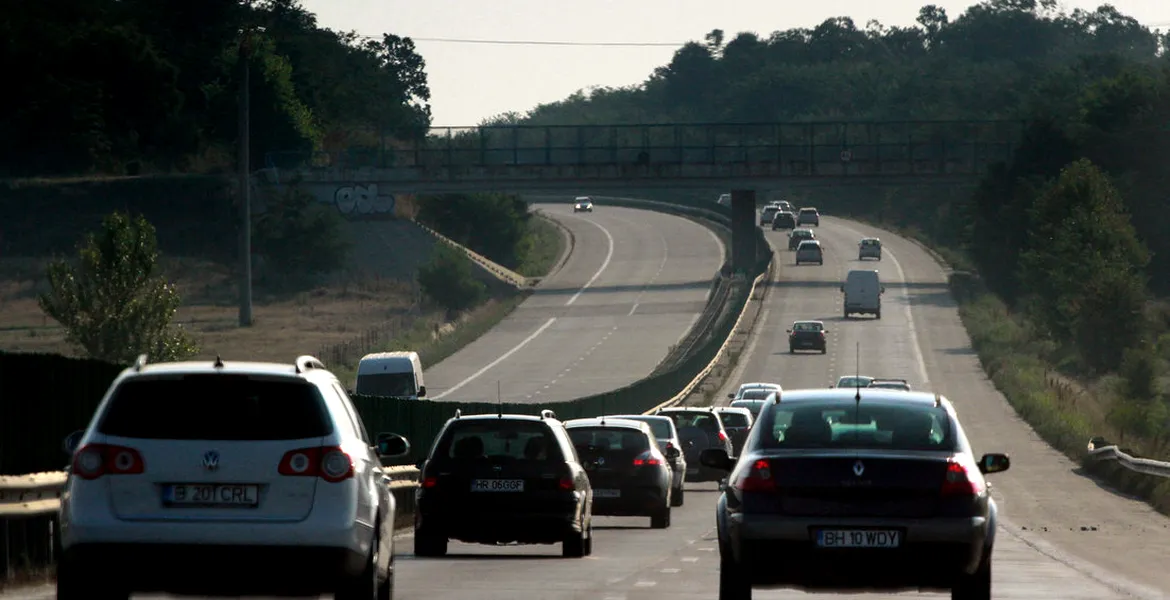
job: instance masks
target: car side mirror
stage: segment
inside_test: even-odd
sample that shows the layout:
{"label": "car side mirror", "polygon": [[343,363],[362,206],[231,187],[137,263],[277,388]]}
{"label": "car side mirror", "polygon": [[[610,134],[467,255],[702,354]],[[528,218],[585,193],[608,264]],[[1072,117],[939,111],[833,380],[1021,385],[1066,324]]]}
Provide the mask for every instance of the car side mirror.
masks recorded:
{"label": "car side mirror", "polygon": [[68,455],[71,456],[76,452],[85,432],[81,430],[72,433],[64,439],[62,446],[63,451]]}
{"label": "car side mirror", "polygon": [[389,433],[379,433],[376,438],[376,446],[379,457],[384,458],[398,458],[407,455],[410,451],[410,445],[407,439],[399,434]]}
{"label": "car side mirror", "polygon": [[672,460],[677,459],[680,455],[680,451],[676,447],[670,446],[665,451],[665,455],[668,460]]}
{"label": "car side mirror", "polygon": [[824,329],[823,328],[822,333],[826,334],[830,333],[830,331],[826,329]]}
{"label": "car side mirror", "polygon": [[839,290],[842,292],[846,291],[845,290],[845,286],[843,285],[839,287]]}
{"label": "car side mirror", "polygon": [[788,333],[792,333],[792,330],[790,329],[786,329],[785,332]]}
{"label": "car side mirror", "polygon": [[1000,453],[989,453],[982,456],[979,462],[979,470],[984,474],[988,474],[1002,472],[1008,470],[1011,464],[1009,455]]}
{"label": "car side mirror", "polygon": [[729,455],[725,450],[718,448],[709,448],[704,450],[700,454],[699,461],[701,465],[714,469],[725,471],[731,471],[734,465]]}
{"label": "car side mirror", "polygon": [[733,393],[728,393],[727,396],[728,398],[733,399],[735,398],[735,394]]}
{"label": "car side mirror", "polygon": [[419,386],[417,393],[417,397],[421,398],[426,396],[427,393],[425,384],[424,386]]}
{"label": "car side mirror", "polygon": [[885,286],[881,286],[880,291],[880,293],[884,294],[886,291],[886,290]]}

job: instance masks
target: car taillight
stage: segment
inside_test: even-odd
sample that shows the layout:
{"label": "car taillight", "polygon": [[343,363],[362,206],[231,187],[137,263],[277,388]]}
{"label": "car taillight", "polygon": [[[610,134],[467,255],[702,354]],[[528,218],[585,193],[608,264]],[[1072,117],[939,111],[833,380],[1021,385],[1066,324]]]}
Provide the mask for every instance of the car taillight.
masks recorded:
{"label": "car taillight", "polygon": [[776,484],[770,471],[770,463],[766,460],[761,459],[754,462],[749,472],[740,478],[734,485],[737,489],[747,492],[772,491],[776,489]]}
{"label": "car taillight", "polygon": [[335,483],[351,478],[354,474],[353,459],[338,446],[306,448],[290,451],[283,456],[278,468],[279,474],[287,476],[296,476],[319,477],[328,482]]}
{"label": "car taillight", "polygon": [[438,483],[438,478],[433,476],[428,476],[423,478],[421,483],[421,487],[428,489],[437,487]]}
{"label": "car taillight", "polygon": [[974,496],[980,494],[983,490],[981,483],[971,479],[968,467],[959,462],[949,462],[947,468],[946,475],[941,490],[941,494],[945,496]]}
{"label": "car taillight", "polygon": [[140,453],[133,448],[104,444],[91,444],[81,448],[75,453],[71,468],[71,473],[83,479],[90,480],[96,479],[104,475],[130,475],[144,473],[145,465]]}
{"label": "car taillight", "polygon": [[574,491],[576,487],[575,483],[572,477],[565,476],[559,479],[558,485],[559,489],[563,491]]}
{"label": "car taillight", "polygon": [[654,466],[662,464],[659,459],[652,457],[648,458],[636,458],[633,462],[634,466]]}
{"label": "car taillight", "polygon": [[726,442],[728,440],[728,436],[722,431],[719,431],[717,435],[719,440],[722,442]]}

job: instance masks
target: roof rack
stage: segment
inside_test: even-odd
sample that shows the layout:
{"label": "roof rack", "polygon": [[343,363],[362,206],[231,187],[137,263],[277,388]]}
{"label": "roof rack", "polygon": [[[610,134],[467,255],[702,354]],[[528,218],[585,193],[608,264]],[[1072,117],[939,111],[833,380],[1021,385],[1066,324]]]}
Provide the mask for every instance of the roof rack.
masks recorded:
{"label": "roof rack", "polygon": [[136,360],[133,367],[136,372],[140,372],[146,365],[148,360],[148,355],[144,353],[139,355]]}
{"label": "roof rack", "polygon": [[220,355],[218,353],[215,360],[213,364],[213,368],[217,368],[217,369],[225,367],[224,366],[224,364]]}
{"label": "roof rack", "polygon": [[296,358],[295,363],[296,373],[300,374],[309,370],[316,369],[324,369],[326,368],[323,362],[316,358],[310,355],[303,355]]}
{"label": "roof rack", "polygon": [[460,418],[462,413],[461,409],[457,408],[454,414],[453,418],[458,419]]}
{"label": "roof rack", "polygon": [[781,400],[781,393],[780,391],[776,391],[771,394],[774,396],[774,404],[779,404]]}
{"label": "roof rack", "polygon": [[941,396],[939,392],[935,392],[935,406],[937,407],[941,407]]}
{"label": "roof rack", "polygon": [[545,409],[540,411],[540,417],[543,419],[557,419],[555,412],[549,409]]}

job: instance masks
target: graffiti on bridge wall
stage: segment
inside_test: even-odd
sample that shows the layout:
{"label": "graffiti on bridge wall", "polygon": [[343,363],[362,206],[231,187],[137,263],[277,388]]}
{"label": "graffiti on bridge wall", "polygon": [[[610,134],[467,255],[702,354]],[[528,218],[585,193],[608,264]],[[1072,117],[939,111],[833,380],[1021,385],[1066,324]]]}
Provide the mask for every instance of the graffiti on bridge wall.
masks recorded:
{"label": "graffiti on bridge wall", "polygon": [[391,194],[379,195],[377,183],[373,183],[366,185],[360,185],[356,184],[338,187],[334,191],[330,200],[342,215],[349,216],[381,215],[396,216],[396,197]]}

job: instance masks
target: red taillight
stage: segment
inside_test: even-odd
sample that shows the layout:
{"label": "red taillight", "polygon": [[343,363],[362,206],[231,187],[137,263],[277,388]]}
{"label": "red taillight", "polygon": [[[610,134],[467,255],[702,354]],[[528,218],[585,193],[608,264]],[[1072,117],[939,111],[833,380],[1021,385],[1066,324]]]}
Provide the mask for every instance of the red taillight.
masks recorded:
{"label": "red taillight", "polygon": [[718,435],[718,439],[722,442],[726,442],[728,440],[728,436],[722,431],[721,431],[716,435]]}
{"label": "red taillight", "polygon": [[353,459],[338,446],[305,448],[287,452],[283,457],[278,468],[279,474],[287,476],[296,476],[319,477],[328,482],[335,483],[351,478],[354,474]]}
{"label": "red taillight", "polygon": [[749,472],[738,480],[735,485],[737,489],[747,492],[772,491],[776,489],[776,484],[770,471],[770,463],[766,460],[761,459],[754,462]]}
{"label": "red taillight", "polygon": [[565,491],[574,491],[576,487],[574,480],[570,477],[562,477],[559,481],[558,486],[560,490]]}
{"label": "red taillight", "polygon": [[438,477],[429,476],[428,477],[424,477],[421,483],[421,487],[428,489],[437,487],[438,483]]}
{"label": "red taillight", "polygon": [[635,458],[633,464],[636,466],[654,466],[662,464],[659,459],[651,457],[646,459],[640,458]]}
{"label": "red taillight", "polygon": [[961,463],[957,462],[949,462],[947,469],[945,479],[942,486],[941,494],[945,496],[974,496],[979,494],[983,491],[981,483],[971,479],[968,467]]}
{"label": "red taillight", "polygon": [[145,468],[144,462],[139,452],[131,448],[113,445],[101,444],[90,444],[80,449],[75,453],[71,469],[72,474],[87,480],[93,480],[105,475],[130,475],[143,473]]}

